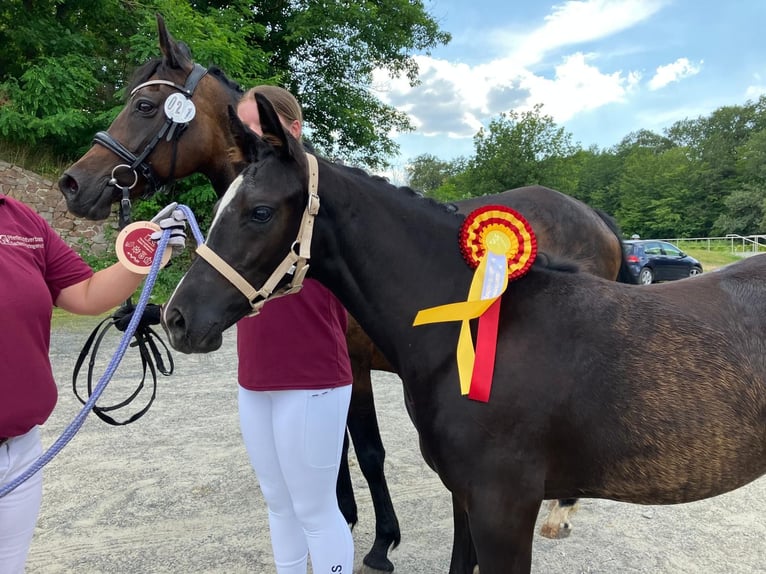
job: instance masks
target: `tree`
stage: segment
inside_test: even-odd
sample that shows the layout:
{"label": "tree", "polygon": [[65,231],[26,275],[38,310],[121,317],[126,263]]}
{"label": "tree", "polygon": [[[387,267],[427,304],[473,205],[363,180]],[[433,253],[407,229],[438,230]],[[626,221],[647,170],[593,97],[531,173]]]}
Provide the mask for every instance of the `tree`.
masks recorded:
{"label": "tree", "polygon": [[571,142],[571,135],[562,128],[557,127],[552,118],[542,114],[542,105],[536,105],[533,110],[519,113],[513,111],[501,114],[499,118],[492,120],[486,130],[482,128],[474,137],[475,156],[469,160],[466,177],[460,179],[459,183],[466,186],[458,191],[465,196],[478,196],[496,193],[512,188],[526,185],[543,183],[546,175],[544,167],[546,160],[549,166],[556,165],[549,160],[556,157],[561,158],[572,155],[577,149]]}
{"label": "tree", "polygon": [[413,159],[406,167],[409,184],[413,188],[423,192],[427,195],[434,196],[434,192],[448,181],[448,179],[463,170],[465,165],[465,161],[462,157],[450,162],[443,161],[430,154],[422,154]]}
{"label": "tree", "polygon": [[354,2],[306,0],[276,0],[272,2],[154,0],[138,3],[127,0],[6,0],[0,15],[0,138],[10,143],[67,151],[70,160],[82,153],[95,132],[109,124],[121,107],[122,91],[133,69],[158,54],[155,13],[162,13],[173,36],[189,45],[196,60],[204,65],[217,64],[230,78],[246,87],[258,83],[279,83],[296,93],[305,109],[307,132],[325,153],[377,168],[398,148],[389,133],[411,129],[407,116],[377,99],[370,90],[373,69],[382,69],[392,74],[405,74],[414,84],[418,70],[413,54],[447,42],[451,39],[426,12],[421,0],[384,0],[377,2]]}
{"label": "tree", "polygon": [[440,29],[436,21],[428,15],[421,0],[384,0],[359,2],[302,0],[275,0],[255,6],[250,18],[266,31],[264,37],[254,39],[270,56],[267,75],[274,77],[300,97],[312,140],[326,155],[343,157],[347,161],[377,168],[386,164],[386,159],[399,149],[390,136],[391,131],[409,132],[412,128],[407,115],[380,101],[370,90],[374,69],[381,69],[393,76],[404,74],[413,85],[417,82],[418,68],[412,54],[428,51],[436,45],[449,43],[451,36]]}

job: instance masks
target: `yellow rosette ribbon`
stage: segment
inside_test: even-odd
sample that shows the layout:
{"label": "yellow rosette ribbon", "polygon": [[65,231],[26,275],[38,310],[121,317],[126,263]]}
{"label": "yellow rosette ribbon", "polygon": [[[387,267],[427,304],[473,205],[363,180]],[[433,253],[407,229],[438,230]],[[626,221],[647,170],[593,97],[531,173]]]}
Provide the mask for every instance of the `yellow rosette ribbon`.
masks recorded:
{"label": "yellow rosette ribbon", "polygon": [[[490,395],[494,368],[501,299],[509,281],[523,275],[533,263],[537,252],[536,238],[528,222],[515,210],[502,206],[486,206],[469,214],[461,227],[459,238],[460,250],[469,265],[476,269],[466,301],[432,307],[419,311],[413,322],[414,326],[440,322],[462,321],[456,352],[461,393],[472,399],[487,402]],[[469,320],[479,318],[476,349],[474,349]]]}

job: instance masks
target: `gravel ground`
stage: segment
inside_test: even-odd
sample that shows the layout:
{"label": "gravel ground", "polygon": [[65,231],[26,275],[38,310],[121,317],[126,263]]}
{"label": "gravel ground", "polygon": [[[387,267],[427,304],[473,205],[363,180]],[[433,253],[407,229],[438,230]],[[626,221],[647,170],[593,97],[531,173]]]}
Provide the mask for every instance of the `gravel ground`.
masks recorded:
{"label": "gravel ground", "polygon": [[[46,467],[43,506],[28,563],[27,574],[130,574],[273,573],[265,507],[241,442],[236,415],[235,361],[235,332],[228,332],[223,349],[210,355],[175,355],[176,374],[161,378],[157,399],[147,414],[133,425],[110,427],[91,414],[68,446]],[[558,574],[572,573],[719,574],[766,572],[766,480],[762,479],[735,492],[708,500],[679,506],[641,506],[587,499],[573,517],[574,533],[565,540],[548,540],[535,534],[533,573]],[[415,432],[404,410],[400,380],[390,373],[375,372],[374,383],[383,440],[387,450],[386,471],[402,530],[402,545],[390,555],[398,572],[411,574],[448,572],[452,532],[449,496],[433,472],[421,461]],[[80,349],[96,319],[56,321],[51,356],[61,391],[58,408],[43,430],[44,446],[52,444],[81,408],[71,390],[71,372]],[[361,517],[354,534],[357,551],[357,573],[374,537],[373,509],[363,477],[352,459],[352,469]],[[138,365],[127,356],[99,404],[107,404],[134,387]],[[105,356],[116,348],[117,338],[104,344]]]}

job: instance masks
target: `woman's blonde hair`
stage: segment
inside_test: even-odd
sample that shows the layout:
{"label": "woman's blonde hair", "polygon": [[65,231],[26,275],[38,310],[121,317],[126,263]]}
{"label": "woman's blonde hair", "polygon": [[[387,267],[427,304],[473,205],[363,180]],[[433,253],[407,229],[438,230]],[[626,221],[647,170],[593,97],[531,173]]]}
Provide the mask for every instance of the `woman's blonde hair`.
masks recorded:
{"label": "woman's blonde hair", "polygon": [[265,96],[271,103],[277,113],[289,123],[297,120],[301,125],[303,124],[302,111],[301,107],[296,98],[287,90],[279,86],[267,85],[259,85],[249,89],[241,96],[240,101],[251,99],[255,99],[255,94],[259,93]]}

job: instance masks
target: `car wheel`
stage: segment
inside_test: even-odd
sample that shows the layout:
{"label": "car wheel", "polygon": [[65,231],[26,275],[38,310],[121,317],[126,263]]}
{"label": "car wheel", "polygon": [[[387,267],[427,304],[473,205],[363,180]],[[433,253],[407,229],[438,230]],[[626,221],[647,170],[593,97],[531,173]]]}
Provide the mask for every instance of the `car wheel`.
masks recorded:
{"label": "car wheel", "polygon": [[646,285],[651,284],[654,279],[653,273],[651,269],[647,267],[643,267],[639,273],[638,280],[639,284]]}
{"label": "car wheel", "polygon": [[702,274],[702,269],[698,267],[693,267],[690,269],[689,276],[692,277]]}

